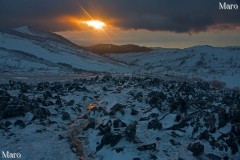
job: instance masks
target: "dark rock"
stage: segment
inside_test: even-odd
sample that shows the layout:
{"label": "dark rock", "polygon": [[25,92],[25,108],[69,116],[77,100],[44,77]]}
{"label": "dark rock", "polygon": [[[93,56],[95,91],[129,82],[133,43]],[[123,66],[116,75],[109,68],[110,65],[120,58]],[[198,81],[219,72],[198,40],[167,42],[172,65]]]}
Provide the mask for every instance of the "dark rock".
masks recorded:
{"label": "dark rock", "polygon": [[189,106],[186,100],[185,100],[181,97],[177,98],[176,100],[172,100],[168,103],[170,103],[170,113],[171,113],[176,110],[179,109],[181,113],[186,113],[188,108],[189,108]]}
{"label": "dark rock", "polygon": [[227,114],[225,109],[223,108],[219,108],[217,113],[218,113],[219,122],[218,127],[219,128],[223,127],[227,124],[228,120],[228,114]]}
{"label": "dark rock", "polygon": [[195,92],[193,87],[192,87],[190,83],[185,82],[184,81],[178,90],[178,92],[183,92],[189,95]]}
{"label": "dark rock", "polygon": [[49,98],[53,98],[53,97],[50,91],[45,91],[43,94],[43,96],[45,100]]}
{"label": "dark rock", "polygon": [[221,157],[218,156],[210,153],[208,154],[207,155],[208,159],[211,160],[221,160]]}
{"label": "dark rock", "polygon": [[211,133],[214,133],[216,130],[215,124],[216,122],[215,114],[213,113],[209,115],[204,118],[205,124],[205,125],[209,130]]}
{"label": "dark rock", "polygon": [[64,111],[66,112],[62,112],[62,120],[66,121],[64,120],[70,120],[71,118],[68,112]]}
{"label": "dark rock", "polygon": [[208,141],[209,139],[209,135],[210,137],[208,130],[204,130],[200,135],[199,138],[200,140],[204,140],[203,139]]}
{"label": "dark rock", "polygon": [[166,130],[180,130],[185,127],[190,125],[184,120],[183,119],[180,123],[176,124],[174,124],[174,125],[170,127],[165,129]]}
{"label": "dark rock", "polygon": [[131,115],[137,115],[139,113],[136,109],[132,108],[131,111]]}
{"label": "dark rock", "polygon": [[65,104],[68,106],[73,106],[75,102],[74,100],[71,100]]}
{"label": "dark rock", "polygon": [[160,137],[156,137],[156,140],[159,141],[162,139]]}
{"label": "dark rock", "polygon": [[201,143],[200,145],[200,142],[197,142],[193,144],[190,143],[187,149],[193,153],[193,156],[199,156],[204,153],[204,147]]}
{"label": "dark rock", "polygon": [[14,124],[15,126],[19,126],[21,128],[25,128],[26,125],[25,124],[22,120],[17,120]]}
{"label": "dark rock", "polygon": [[159,114],[157,113],[151,113],[149,116],[149,117],[154,118],[158,118],[159,116]]}
{"label": "dark rock", "polygon": [[53,82],[51,85],[50,90],[51,88],[51,90],[56,92],[61,90],[62,88],[63,90],[63,85],[59,82]]}
{"label": "dark rock", "polygon": [[6,121],[5,124],[6,127],[10,127],[8,126],[12,125],[12,122],[8,121]]}
{"label": "dark rock", "polygon": [[155,155],[151,154],[150,159],[148,160],[157,160],[159,158]]}
{"label": "dark rock", "polygon": [[0,118],[3,117],[1,118],[6,119],[16,117],[25,116],[25,113],[28,112],[27,108],[26,108],[22,105],[16,105],[18,106],[12,105],[7,105],[9,106],[5,106],[5,108],[0,114]]}
{"label": "dark rock", "polygon": [[45,108],[41,107],[39,107],[35,109],[33,115],[34,113],[34,118],[32,119],[41,119],[41,120],[45,119],[49,116],[51,115],[49,110]]}
{"label": "dark rock", "polygon": [[99,129],[100,133],[99,131],[99,135],[103,135],[107,133],[110,133],[111,131],[111,126],[108,124],[105,125],[101,124],[96,128]]}
{"label": "dark rock", "polygon": [[179,122],[181,120],[181,116],[182,115],[178,114],[175,119],[176,122]]}
{"label": "dark rock", "polygon": [[124,110],[126,107],[127,106],[118,103],[116,104],[110,109],[110,113],[108,114],[113,115],[115,115],[116,112],[120,112],[123,116],[125,114]]}
{"label": "dark rock", "polygon": [[156,143],[151,143],[153,144],[149,144],[138,147],[137,150],[142,151],[148,151],[146,150],[156,151]]}
{"label": "dark rock", "polygon": [[240,137],[240,124],[236,124],[238,125],[232,126],[232,132],[235,136]]}
{"label": "dark rock", "polygon": [[51,101],[43,101],[42,104],[44,106],[51,106],[55,104]]}
{"label": "dark rock", "polygon": [[1,90],[0,91],[0,102],[6,101],[5,102],[11,101],[10,100],[11,96],[10,95],[7,91]]}
{"label": "dark rock", "polygon": [[123,149],[125,148],[116,148],[116,152],[119,153],[125,150]]}
{"label": "dark rock", "polygon": [[62,101],[59,95],[58,97],[57,95],[56,99],[57,99],[55,103],[57,105],[60,107],[64,106],[62,105]]}
{"label": "dark rock", "polygon": [[126,127],[126,123],[122,122],[120,119],[117,119],[113,121],[113,127],[115,128]]}
{"label": "dark rock", "polygon": [[116,135],[111,133],[107,133],[102,137],[101,142],[98,146],[97,145],[96,151],[98,151],[105,145],[111,145],[109,146],[113,147],[119,142],[122,137],[120,134],[116,134]]}
{"label": "dark rock", "polygon": [[234,109],[232,112],[231,119],[231,123],[233,124],[240,123],[240,115],[239,117],[240,113],[240,102],[238,108]]}
{"label": "dark rock", "polygon": [[127,129],[126,127],[124,134],[125,132],[126,139],[131,142],[131,141],[135,141],[136,129],[137,121],[134,121],[134,122],[127,126]]}
{"label": "dark rock", "polygon": [[91,122],[90,121],[84,129],[84,131],[86,131],[91,128],[94,129],[95,129],[95,125],[96,125],[94,121]]}
{"label": "dark rock", "polygon": [[174,141],[176,140],[171,139],[169,140],[172,145],[174,146],[181,145],[181,143],[179,142]]}
{"label": "dark rock", "polygon": [[228,156],[224,156],[223,159],[224,160],[229,160],[229,157]]}
{"label": "dark rock", "polygon": [[239,151],[237,143],[236,144],[235,139],[233,135],[234,134],[230,134],[229,140],[228,138],[226,141],[227,145],[231,148],[232,154],[235,154]]}
{"label": "dark rock", "polygon": [[146,121],[150,119],[150,117],[142,117],[138,120],[141,121]]}
{"label": "dark rock", "polygon": [[148,129],[154,129],[155,130],[156,129],[161,130],[162,128],[162,123],[160,122],[156,119],[153,120],[148,123]]}
{"label": "dark rock", "polygon": [[139,93],[135,94],[132,95],[134,100],[138,100],[140,103],[142,100],[143,96],[142,92],[137,92]]}
{"label": "dark rock", "polygon": [[133,160],[142,160],[139,158],[133,158]]}
{"label": "dark rock", "polygon": [[159,109],[160,111],[161,109],[161,107],[162,101],[166,100],[166,96],[163,92],[153,91],[149,93],[148,96],[148,103],[151,107],[155,107]]}

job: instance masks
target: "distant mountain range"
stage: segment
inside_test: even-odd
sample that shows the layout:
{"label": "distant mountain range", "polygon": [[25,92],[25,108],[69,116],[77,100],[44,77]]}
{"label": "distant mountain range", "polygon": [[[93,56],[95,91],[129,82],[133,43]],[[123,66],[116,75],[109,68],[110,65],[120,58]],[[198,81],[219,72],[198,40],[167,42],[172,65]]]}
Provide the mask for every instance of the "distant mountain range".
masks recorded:
{"label": "distant mountain range", "polygon": [[21,27],[13,29],[0,29],[0,64],[1,72],[13,73],[13,71],[22,72],[49,72],[57,74],[60,73],[98,72],[124,74],[130,74],[144,76],[163,77],[175,79],[183,79],[187,78],[202,79],[210,81],[217,80],[226,83],[227,86],[232,87],[240,86],[239,76],[240,78],[240,47],[224,47],[198,46],[182,49],[148,48],[130,44],[126,45],[100,44],[88,47],[87,48],[76,45],[63,37],[53,33],[38,30],[28,27]]}
{"label": "distant mountain range", "polygon": [[95,53],[103,54],[110,53],[122,53],[139,52],[149,52],[153,50],[153,49],[147,47],[135,45],[133,44],[120,45],[108,44],[98,44],[96,45],[91,46],[87,47],[86,48],[86,49]]}

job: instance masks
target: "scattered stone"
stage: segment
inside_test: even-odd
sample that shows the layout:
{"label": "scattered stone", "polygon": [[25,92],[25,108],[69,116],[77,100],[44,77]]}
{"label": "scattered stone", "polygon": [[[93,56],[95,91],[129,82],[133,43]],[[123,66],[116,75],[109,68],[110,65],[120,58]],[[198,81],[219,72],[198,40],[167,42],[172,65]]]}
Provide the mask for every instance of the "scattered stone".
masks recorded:
{"label": "scattered stone", "polygon": [[64,120],[70,120],[71,118],[68,112],[64,111],[66,112],[62,112],[62,120],[66,121]]}
{"label": "scattered stone", "polygon": [[230,147],[233,155],[237,153],[239,151],[238,146],[234,139],[233,135],[231,134],[229,138],[229,139],[226,140],[227,145]]}
{"label": "scattered stone", "polygon": [[216,124],[216,118],[214,113],[213,113],[209,115],[204,118],[205,124],[205,125],[209,130],[212,134],[213,133],[216,131],[215,122]]}
{"label": "scattered stone", "polygon": [[34,113],[33,121],[35,119],[39,119],[44,120],[49,116],[51,115],[49,110],[47,108],[39,107],[35,109],[33,115]]}
{"label": "scattered stone", "polygon": [[90,121],[84,129],[84,131],[86,131],[91,128],[94,129],[95,129],[95,125],[96,125],[94,121],[91,122]]}
{"label": "scattered stone", "polygon": [[43,96],[45,100],[50,98],[54,98],[53,97],[50,91],[45,91],[43,94]]}
{"label": "scattered stone", "polygon": [[218,128],[224,127],[227,123],[228,121],[228,114],[227,114],[225,109],[220,107],[220,109],[219,107],[217,112],[218,114],[219,123],[218,124]]}
{"label": "scattered stone", "polygon": [[141,121],[146,121],[150,119],[150,117],[142,117],[138,120]]}
{"label": "scattered stone", "polygon": [[15,126],[19,126],[21,128],[25,128],[26,125],[25,124],[22,120],[17,120],[14,124]]}
{"label": "scattered stone", "polygon": [[148,129],[152,129],[157,130],[155,129],[161,130],[162,128],[162,123],[160,122],[156,119],[153,120],[148,123]]}
{"label": "scattered stone", "polygon": [[125,114],[124,110],[126,107],[127,106],[118,103],[116,104],[110,109],[110,113],[108,114],[113,115],[115,115],[116,112],[120,112],[123,116]]}
{"label": "scattered stone", "polygon": [[100,130],[99,135],[103,135],[111,132],[111,126],[108,124],[105,125],[101,124],[96,128]]}
{"label": "scattered stone", "polygon": [[151,154],[150,159],[151,160],[157,160],[159,158],[155,155]]}
{"label": "scattered stone", "polygon": [[149,93],[148,96],[148,103],[151,107],[155,107],[159,109],[160,111],[161,109],[161,107],[162,101],[166,100],[166,96],[163,92],[153,91]]}
{"label": "scattered stone", "polygon": [[6,121],[5,124],[6,127],[10,127],[8,126],[12,125],[12,122],[8,121]]}
{"label": "scattered stone", "polygon": [[211,153],[207,154],[208,159],[211,160],[221,160],[221,157],[218,156]]}
{"label": "scattered stone", "polygon": [[137,121],[135,121],[128,126],[127,127],[125,130],[125,133],[124,131],[127,140],[130,142],[133,141],[134,142],[135,141],[136,129],[137,123],[138,125]]}
{"label": "scattered stone", "polygon": [[151,143],[153,144],[144,145],[137,148],[137,150],[142,151],[148,151],[146,150],[156,151],[156,143]]}
{"label": "scattered stone", "polygon": [[119,142],[122,137],[120,134],[107,133],[102,137],[101,142],[96,148],[96,152],[97,151],[101,150],[104,145],[111,145],[109,146],[113,147]]}
{"label": "scattered stone", "polygon": [[178,146],[176,145],[180,146],[182,144],[179,142],[174,141],[176,140],[171,139],[169,140],[170,142],[173,146]]}
{"label": "scattered stone", "polygon": [[200,135],[199,138],[200,140],[204,140],[208,141],[210,136],[208,130],[204,130]]}
{"label": "scattered stone", "polygon": [[119,153],[125,150],[123,149],[125,148],[116,148],[116,152]]}
{"label": "scattered stone", "polygon": [[115,128],[126,127],[127,126],[126,123],[123,122],[119,119],[117,119],[113,121],[113,127]]}
{"label": "scattered stone", "polygon": [[199,156],[203,154],[204,152],[204,147],[201,143],[200,145],[200,142],[197,142],[193,144],[190,143],[187,149],[193,153],[193,156]]}
{"label": "scattered stone", "polygon": [[137,115],[139,113],[136,109],[132,108],[131,111],[131,115]]}

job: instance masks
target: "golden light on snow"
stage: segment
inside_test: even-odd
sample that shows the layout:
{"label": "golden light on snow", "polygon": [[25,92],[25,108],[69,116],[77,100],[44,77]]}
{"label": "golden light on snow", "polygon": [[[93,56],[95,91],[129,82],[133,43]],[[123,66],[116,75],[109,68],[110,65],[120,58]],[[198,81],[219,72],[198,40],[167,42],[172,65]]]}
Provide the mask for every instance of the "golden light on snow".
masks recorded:
{"label": "golden light on snow", "polygon": [[102,28],[105,26],[107,25],[103,22],[98,20],[91,20],[89,21],[84,21],[83,23],[88,25],[88,26],[98,30],[104,29]]}
{"label": "golden light on snow", "polygon": [[87,109],[91,110],[95,108],[96,108],[93,104],[89,104],[88,106],[87,104]]}

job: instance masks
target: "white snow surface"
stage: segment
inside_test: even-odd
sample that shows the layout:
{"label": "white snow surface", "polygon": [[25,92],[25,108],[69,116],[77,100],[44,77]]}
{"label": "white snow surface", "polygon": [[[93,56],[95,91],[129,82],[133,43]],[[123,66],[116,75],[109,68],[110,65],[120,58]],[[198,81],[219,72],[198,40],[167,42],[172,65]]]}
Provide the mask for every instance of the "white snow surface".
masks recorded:
{"label": "white snow surface", "polygon": [[[150,159],[151,155],[155,155],[160,160],[170,160],[185,159],[189,160],[208,159],[208,154],[213,154],[220,157],[226,156],[233,160],[238,160],[240,155],[239,151],[233,155],[229,146],[227,150],[220,150],[220,146],[227,146],[225,142],[229,138],[232,128],[235,124],[229,122],[220,127],[219,124],[218,109],[223,109],[227,111],[234,110],[235,105],[225,105],[222,100],[224,96],[234,95],[237,92],[225,90],[209,88],[208,92],[202,89],[207,84],[195,82],[187,84],[187,88],[194,87],[194,92],[189,92],[181,91],[180,88],[186,84],[182,82],[165,82],[161,81],[155,85],[151,82],[156,80],[147,78],[143,79],[127,77],[106,78],[87,80],[82,79],[74,81],[62,83],[63,88],[55,89],[56,83],[51,83],[44,90],[38,89],[38,84],[31,85],[29,90],[24,95],[33,100],[40,99],[46,102],[53,102],[53,104],[46,106],[42,103],[38,103],[39,107],[47,108],[51,114],[42,120],[33,119],[34,110],[26,113],[23,117],[19,116],[6,119],[0,119],[0,137],[1,141],[0,146],[1,150],[21,153],[24,160],[35,159],[57,160],[58,159],[68,160],[69,159],[76,160],[81,158],[85,160],[115,160],[139,158],[144,160]],[[103,138],[98,127],[102,125],[107,125],[110,120],[111,133],[123,135],[121,138],[113,147],[106,143],[100,150],[96,150]],[[113,121],[119,119],[128,126],[137,120],[135,142],[128,141],[124,132],[127,127],[113,127]],[[176,100],[176,99],[182,92],[182,98],[187,98],[189,107],[186,113],[181,113],[178,105],[174,111],[170,112],[170,104]],[[210,140],[200,140],[199,138],[202,132],[210,129],[206,124],[213,121],[206,119],[211,115],[217,118],[213,125],[217,129],[212,134],[209,130]],[[199,156],[193,156],[192,152],[187,149],[188,145],[199,142],[204,146],[204,153]],[[149,104],[149,95],[152,91],[161,92],[167,97],[152,105]],[[19,97],[22,95],[21,90],[17,86],[7,87],[6,91],[12,96]],[[148,124],[153,120],[158,120],[162,125],[161,129],[149,129]],[[110,114],[112,107],[117,104],[125,105],[124,112],[118,111],[112,115]],[[156,150],[152,149],[141,151],[136,148],[153,143],[156,143]],[[175,129],[171,128],[175,125],[180,124],[181,120],[186,120],[187,125]],[[26,125],[25,129],[14,124],[17,120],[22,120]],[[62,112],[68,112],[70,116],[70,120],[62,120]],[[52,94],[53,98],[43,98],[43,94],[48,91]],[[62,106],[56,104],[56,95],[61,97]],[[210,144],[212,138],[214,138],[217,144],[213,148]],[[10,121],[13,125],[4,128],[5,121]],[[90,122],[94,122],[95,126],[91,128],[85,129]],[[180,121],[176,121],[176,115],[181,115]],[[192,132],[195,126],[199,127],[198,131]],[[134,115],[131,113],[134,108],[138,113]],[[204,97],[210,98],[212,101],[204,101]],[[161,103],[161,108],[156,107],[157,103]],[[88,110],[90,104],[94,107]],[[69,104],[70,100],[74,100],[72,104]],[[222,138],[222,134],[229,135]],[[190,94],[191,96],[184,96],[184,94]],[[142,96],[136,96],[139,92]],[[236,104],[232,100],[230,104]],[[124,149],[119,152],[116,149]],[[174,97],[172,101],[167,100]],[[71,89],[71,85],[76,86]],[[189,105],[192,103],[196,105]]]}
{"label": "white snow surface", "polygon": [[137,74],[142,74],[156,76],[156,77],[166,75],[171,79],[171,76],[175,77],[179,77],[180,79],[189,78],[201,79],[210,81],[217,80],[225,83],[227,87],[240,87],[240,83],[239,79],[240,75],[240,47],[222,47],[200,46],[196,46],[191,48],[181,49],[157,49],[151,52],[141,53],[135,53],[115,54],[105,55],[114,59],[125,62],[138,68],[135,72]]}
{"label": "white snow surface", "polygon": [[76,69],[98,72],[104,72],[122,74],[146,75],[154,77],[160,77],[175,80],[197,79],[211,81],[219,81],[224,83],[226,87],[231,88],[240,87],[240,83],[239,79],[240,75],[240,47],[221,47],[199,46],[183,49],[164,49],[166,48],[155,49],[151,52],[135,53],[113,54],[105,54],[104,56],[92,53],[72,43],[60,36],[52,33],[38,30],[25,26],[19,28],[0,30],[0,50],[1,54],[0,65],[3,71],[8,71],[16,69],[28,71],[45,71],[47,70],[53,72],[69,72],[76,71]]}
{"label": "white snow surface", "polygon": [[[9,30],[0,32],[0,38],[1,42],[0,44],[1,52],[6,53],[6,51],[10,51],[14,52],[21,51],[21,53],[29,54],[41,60],[46,60],[51,62],[55,64],[62,63],[70,65],[74,68],[90,71],[110,72],[117,73],[127,72],[131,71],[131,67],[116,62],[100,56],[89,52],[73,44],[62,37],[59,36],[52,33],[36,31],[27,27],[23,27],[13,30]],[[9,63],[13,66],[14,64]]]}

